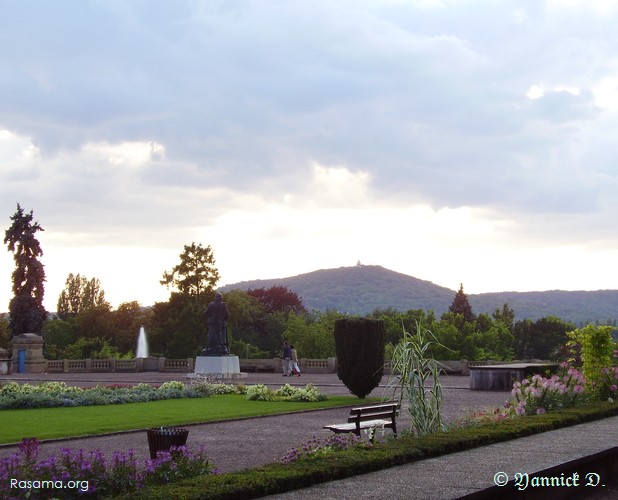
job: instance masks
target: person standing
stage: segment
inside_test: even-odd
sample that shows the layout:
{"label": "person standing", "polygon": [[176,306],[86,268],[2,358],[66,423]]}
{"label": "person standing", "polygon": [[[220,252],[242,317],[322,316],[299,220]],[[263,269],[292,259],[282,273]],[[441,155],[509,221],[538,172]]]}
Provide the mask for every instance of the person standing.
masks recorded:
{"label": "person standing", "polygon": [[283,361],[283,376],[290,376],[291,372],[290,361],[291,361],[292,353],[291,349],[287,341],[284,341],[283,348],[283,355],[282,353]]}
{"label": "person standing", "polygon": [[295,375],[300,377],[301,372],[298,363],[298,356],[297,351],[293,345],[290,345],[291,353],[291,375]]}

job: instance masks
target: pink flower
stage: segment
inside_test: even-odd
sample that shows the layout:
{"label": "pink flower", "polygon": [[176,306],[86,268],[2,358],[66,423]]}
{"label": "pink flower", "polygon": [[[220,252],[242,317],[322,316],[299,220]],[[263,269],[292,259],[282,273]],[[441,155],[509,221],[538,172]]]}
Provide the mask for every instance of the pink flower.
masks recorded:
{"label": "pink flower", "polygon": [[565,361],[564,360],[561,364],[560,362],[560,367],[564,369],[568,368],[569,367],[569,363]]}
{"label": "pink flower", "polygon": [[618,386],[614,384],[610,386],[610,391],[615,392],[618,390]]}
{"label": "pink flower", "polygon": [[573,390],[576,394],[580,394],[583,393],[584,389],[585,388],[581,385],[576,385],[573,389]]}
{"label": "pink flower", "polygon": [[541,415],[545,413],[545,409],[543,408],[539,408],[536,410],[536,414]]}

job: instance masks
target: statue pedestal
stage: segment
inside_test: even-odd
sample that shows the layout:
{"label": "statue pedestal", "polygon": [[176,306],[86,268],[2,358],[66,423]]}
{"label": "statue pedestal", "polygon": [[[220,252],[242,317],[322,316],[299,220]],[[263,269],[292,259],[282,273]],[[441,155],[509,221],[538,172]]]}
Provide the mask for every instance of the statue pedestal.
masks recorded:
{"label": "statue pedestal", "polygon": [[241,373],[240,370],[239,356],[228,355],[226,356],[198,356],[196,359],[194,376],[203,376],[227,379],[239,379],[247,377],[247,373]]}

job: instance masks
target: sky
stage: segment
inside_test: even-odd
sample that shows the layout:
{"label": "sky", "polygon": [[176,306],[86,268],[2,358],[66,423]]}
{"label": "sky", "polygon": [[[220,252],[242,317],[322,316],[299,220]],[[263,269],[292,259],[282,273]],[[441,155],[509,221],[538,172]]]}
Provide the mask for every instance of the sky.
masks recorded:
{"label": "sky", "polygon": [[[380,266],[471,294],[504,291],[617,289],[618,277],[618,2],[597,0],[325,0],[212,0],[208,1],[96,0],[0,1],[0,217],[3,236],[19,203],[46,230],[38,233],[47,277],[44,306],[53,312],[69,273],[99,279],[111,306],[134,300],[145,306],[168,299],[170,292],[158,281],[179,262],[183,247],[194,242],[211,247],[223,285],[254,279],[282,278],[321,269],[361,264]],[[8,311],[14,258],[5,245],[0,254],[0,310]]]}

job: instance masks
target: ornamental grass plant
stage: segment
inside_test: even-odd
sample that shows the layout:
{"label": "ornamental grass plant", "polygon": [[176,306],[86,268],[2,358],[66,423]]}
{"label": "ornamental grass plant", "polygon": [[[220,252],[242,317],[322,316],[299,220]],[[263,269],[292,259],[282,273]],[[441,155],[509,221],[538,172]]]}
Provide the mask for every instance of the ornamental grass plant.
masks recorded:
{"label": "ornamental grass plant", "polygon": [[[439,375],[440,370],[437,362],[429,353],[431,346],[440,344],[432,333],[417,322],[416,332],[412,334],[403,329],[403,337],[394,350],[393,355],[391,372],[387,385],[386,393],[393,398],[398,398],[400,404],[404,402],[410,414],[411,420],[411,430],[416,437],[444,430],[441,412],[442,408],[443,391]],[[428,380],[432,381],[431,387]]]}

